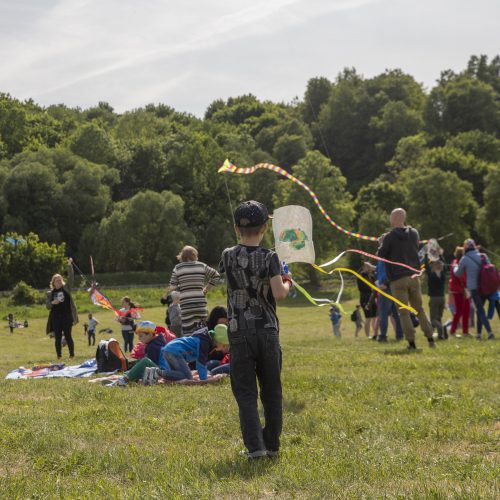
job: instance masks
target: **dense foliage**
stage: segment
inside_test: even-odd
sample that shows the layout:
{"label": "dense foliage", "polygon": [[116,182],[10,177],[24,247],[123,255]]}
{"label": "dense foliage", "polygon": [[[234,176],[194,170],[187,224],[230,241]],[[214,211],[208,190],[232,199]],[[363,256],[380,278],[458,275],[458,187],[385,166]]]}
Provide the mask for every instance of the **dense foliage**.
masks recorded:
{"label": "dense foliage", "polygon": [[[230,208],[244,198],[256,198],[272,207],[297,202],[312,207],[318,258],[328,257],[333,250],[346,246],[346,239],[327,227],[304,191],[266,171],[251,176],[219,175],[217,169],[227,157],[241,167],[265,161],[281,165],[312,186],[333,218],[347,227],[376,235],[387,227],[387,212],[397,204],[407,207],[411,224],[419,228],[424,239],[454,233],[444,244],[447,250],[466,235],[472,235],[488,248],[500,250],[500,231],[496,229],[500,188],[500,57],[473,56],[463,72],[444,71],[434,88],[427,92],[412,76],[395,69],[367,79],[352,69],[345,69],[333,83],[324,77],[309,80],[303,99],[287,104],[260,101],[251,94],[212,102],[202,120],[158,103],[118,115],[107,102],[86,110],[58,105],[43,108],[30,100],[22,102],[6,94],[0,94],[0,231],[23,234],[34,233],[50,244],[65,243],[68,254],[85,263],[91,253],[99,271],[167,270],[174,262],[176,252],[185,242],[198,246],[202,260],[215,264],[222,249],[235,241]],[[41,279],[33,274],[6,278],[3,268],[0,288],[23,279],[36,286]]]}

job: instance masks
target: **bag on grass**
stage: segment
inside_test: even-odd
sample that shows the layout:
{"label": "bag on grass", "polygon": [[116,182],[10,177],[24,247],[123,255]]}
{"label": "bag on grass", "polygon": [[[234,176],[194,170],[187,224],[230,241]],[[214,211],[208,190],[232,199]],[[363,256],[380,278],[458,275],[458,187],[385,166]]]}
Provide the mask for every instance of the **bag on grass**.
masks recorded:
{"label": "bag on grass", "polygon": [[96,352],[97,371],[98,373],[107,372],[112,372],[117,370],[122,371],[126,371],[128,368],[128,363],[122,351],[118,342],[114,339],[107,340],[101,340],[98,345]]}
{"label": "bag on grass", "polygon": [[357,312],[358,311],[354,310],[351,315],[350,317],[351,321],[356,322],[357,320]]}

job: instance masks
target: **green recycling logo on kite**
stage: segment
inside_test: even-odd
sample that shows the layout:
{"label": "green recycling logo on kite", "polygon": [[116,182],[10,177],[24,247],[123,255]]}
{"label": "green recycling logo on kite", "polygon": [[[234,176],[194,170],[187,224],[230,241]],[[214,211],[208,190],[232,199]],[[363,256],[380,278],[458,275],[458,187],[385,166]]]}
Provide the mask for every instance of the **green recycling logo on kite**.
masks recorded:
{"label": "green recycling logo on kite", "polygon": [[303,230],[299,229],[285,229],[280,232],[279,238],[280,242],[288,243],[292,248],[296,250],[300,250],[304,248],[308,239],[307,234]]}

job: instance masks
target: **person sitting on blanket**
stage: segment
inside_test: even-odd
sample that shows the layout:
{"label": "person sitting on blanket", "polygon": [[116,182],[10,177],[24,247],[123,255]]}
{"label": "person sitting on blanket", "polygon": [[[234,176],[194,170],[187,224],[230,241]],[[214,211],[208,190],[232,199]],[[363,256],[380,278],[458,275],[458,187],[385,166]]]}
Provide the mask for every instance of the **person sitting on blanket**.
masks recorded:
{"label": "person sitting on blanket", "polygon": [[168,380],[176,381],[185,379],[192,380],[195,378],[189,366],[189,362],[195,362],[199,380],[207,380],[209,374],[207,368],[208,354],[214,347],[214,343],[212,337],[209,332],[208,327],[205,326],[195,331],[191,336],[175,339],[162,348],[160,360],[160,376]]}
{"label": "person sitting on blanket", "polygon": [[[146,350],[147,344],[146,344],[139,340],[134,346],[131,353],[131,358],[138,360],[143,359],[146,355]],[[166,344],[175,339],[177,337],[171,331],[161,326],[156,326],[155,331],[157,335],[163,336]]]}
{"label": "person sitting on blanket", "polygon": [[[211,310],[207,320],[206,325],[209,331],[214,331],[215,327],[220,324],[224,325],[228,325],[227,310],[224,306],[217,305]],[[225,352],[214,349],[209,352],[207,368],[211,371],[214,368],[222,364],[221,362],[225,356]]]}
{"label": "person sitting on blanket", "polygon": [[227,326],[226,324],[218,324],[211,333],[215,347],[213,350],[223,354],[221,360],[212,360],[207,362],[207,369],[210,371],[211,375],[229,374],[230,370],[230,363],[229,344]]}
{"label": "person sitting on blanket", "polygon": [[139,341],[145,345],[145,356],[134,364],[132,368],[125,372],[123,376],[117,379],[113,385],[124,386],[130,381],[136,381],[142,379],[146,369],[151,367],[158,368],[158,365],[162,349],[165,345],[165,340],[164,336],[156,333],[156,325],[150,321],[142,321],[137,325],[135,333],[137,334]]}

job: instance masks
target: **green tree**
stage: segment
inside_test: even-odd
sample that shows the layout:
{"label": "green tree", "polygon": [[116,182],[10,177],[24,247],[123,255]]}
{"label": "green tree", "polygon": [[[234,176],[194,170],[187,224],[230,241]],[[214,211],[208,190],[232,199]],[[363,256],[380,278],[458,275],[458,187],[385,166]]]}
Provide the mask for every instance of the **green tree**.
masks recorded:
{"label": "green tree", "polygon": [[479,232],[487,241],[489,245],[493,245],[496,249],[500,249],[500,219],[498,215],[500,214],[500,166],[494,166],[489,171],[485,178],[484,206],[479,209],[477,220],[477,227]]}
{"label": "green tree", "polygon": [[474,54],[469,60],[465,74],[476,78],[481,81],[490,85],[494,88],[497,93],[500,93],[500,56],[496,55],[489,63],[486,55],[475,56]]}
{"label": "green tree", "polygon": [[58,245],[42,242],[36,234],[21,235],[17,233],[7,233],[0,236],[0,290],[6,290],[11,288],[17,283],[22,281],[37,288],[44,288],[48,287],[51,276],[56,273],[61,273],[66,265],[65,244]]}
{"label": "green tree", "polygon": [[279,165],[288,170],[302,158],[305,156],[307,147],[306,143],[303,137],[299,135],[292,135],[284,134],[279,137],[273,149],[273,154],[277,159]]}
{"label": "green tree", "polygon": [[322,137],[315,137],[315,144],[321,144],[326,154],[331,154],[348,180],[350,190],[354,192],[362,185],[374,179],[384,172],[386,162],[392,157],[398,141],[407,134],[415,134],[422,127],[422,115],[425,98],[422,88],[412,77],[403,73],[399,70],[388,71],[371,79],[365,80],[353,70],[346,70],[337,79],[328,101],[321,109],[318,131]]}
{"label": "green tree", "polygon": [[[425,239],[432,238],[437,238],[448,233],[454,233],[454,241],[463,241],[473,227],[477,206],[472,195],[472,185],[468,182],[460,179],[456,173],[443,171],[436,168],[424,168],[417,171],[410,169],[404,170],[400,175],[397,182],[399,187],[405,196],[405,205],[408,215],[408,222],[419,230],[421,238]],[[451,250],[451,240],[446,240],[443,244],[446,250]]]}
{"label": "green tree", "polygon": [[0,138],[3,144],[4,155],[10,157],[25,150],[35,150],[43,146],[53,147],[62,140],[61,125],[45,111],[31,101],[27,101],[23,103],[11,97],[7,94],[0,93]]}
{"label": "green tree", "polygon": [[322,107],[328,100],[333,86],[331,81],[324,77],[316,77],[310,79],[307,84],[306,90],[304,96],[304,101],[302,107],[302,115],[305,122],[309,124],[317,121]]}
{"label": "green tree", "polygon": [[[404,203],[404,195],[401,191],[399,186],[394,183],[379,178],[363,187],[358,192],[355,202],[355,209],[357,214],[361,217],[365,214],[373,211],[379,209],[386,214],[390,213],[394,208],[399,207]],[[364,232],[360,226],[360,232]]]}
{"label": "green tree", "polygon": [[184,202],[179,196],[167,191],[159,193],[151,191],[146,191],[135,194],[132,198],[117,203],[109,217],[102,219],[96,237],[96,246],[97,262],[102,268],[106,267],[108,271],[147,270],[147,271],[168,270],[175,264],[175,256],[184,244],[193,243],[193,237],[184,221]]}
{"label": "green tree", "polygon": [[7,206],[7,214],[4,219],[4,230],[25,233],[31,231],[36,232],[45,240],[56,242],[60,241],[60,234],[57,228],[57,217],[60,200],[61,188],[54,172],[49,166],[36,162],[26,162],[21,163],[10,171],[5,181],[3,191]]}
{"label": "green tree", "polygon": [[116,149],[114,144],[108,133],[100,126],[96,123],[92,122],[86,124],[73,135],[70,144],[70,149],[76,154],[94,163],[108,165],[112,166],[116,160]]}
{"label": "green tree", "polygon": [[445,137],[450,134],[455,134],[472,130],[478,130],[490,133],[497,133],[500,127],[500,103],[497,93],[492,86],[484,82],[465,75],[456,75],[444,73],[438,85],[430,93],[425,114],[427,131],[439,138]]}
{"label": "green tree", "polygon": [[445,146],[459,150],[465,154],[471,154],[478,159],[493,163],[500,163],[500,140],[495,135],[479,131],[478,129],[466,132],[460,133],[448,139]]}

